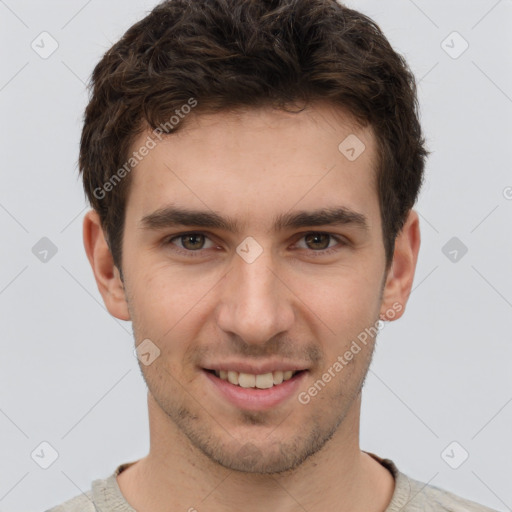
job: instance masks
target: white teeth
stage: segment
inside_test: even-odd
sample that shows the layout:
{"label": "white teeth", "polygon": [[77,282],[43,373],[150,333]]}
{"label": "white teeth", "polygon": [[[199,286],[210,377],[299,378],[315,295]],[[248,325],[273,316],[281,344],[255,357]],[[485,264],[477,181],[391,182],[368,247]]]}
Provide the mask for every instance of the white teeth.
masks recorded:
{"label": "white teeth", "polygon": [[282,371],[277,371],[273,372],[273,384],[276,385],[280,384],[283,382],[284,376]]}
{"label": "white teeth", "polygon": [[238,372],[232,371],[228,371],[227,374],[227,379],[231,384],[238,385],[239,383],[239,376]]}
{"label": "white teeth", "polygon": [[290,379],[294,373],[293,371],[276,371],[263,374],[255,375],[241,372],[221,370],[216,370],[215,375],[223,380],[230,382],[232,384],[245,388],[249,388],[268,389]]}
{"label": "white teeth", "polygon": [[273,387],[274,384],[273,379],[273,374],[271,373],[265,373],[267,374],[257,375],[255,379],[255,384],[257,388],[261,389],[265,389]]}
{"label": "white teeth", "polygon": [[256,376],[251,374],[241,373],[240,372],[238,379],[238,386],[246,388],[255,387],[256,381]]}

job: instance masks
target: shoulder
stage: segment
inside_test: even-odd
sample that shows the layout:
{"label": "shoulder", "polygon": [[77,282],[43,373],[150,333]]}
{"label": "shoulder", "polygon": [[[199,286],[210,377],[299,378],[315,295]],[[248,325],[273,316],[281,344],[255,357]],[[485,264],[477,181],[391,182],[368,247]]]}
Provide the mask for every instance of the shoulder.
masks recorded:
{"label": "shoulder", "polygon": [[365,452],[389,470],[393,476],[395,481],[395,487],[391,501],[384,512],[496,512],[496,511],[470,500],[465,499],[455,494],[433,485],[427,484],[412,478],[400,471],[392,460],[387,458],[383,458],[371,452]]}
{"label": "shoulder", "polygon": [[409,498],[403,512],[465,512],[497,512],[473,501],[468,500],[448,491],[435,486],[426,484],[403,475],[404,479],[408,480],[409,492]]}
{"label": "shoulder", "polygon": [[135,461],[120,464],[109,477],[97,479],[92,482],[90,490],[74,497],[44,512],[107,512],[113,510],[120,512],[135,512],[126,501],[119,488],[116,479],[117,475],[125,469],[135,463]]}

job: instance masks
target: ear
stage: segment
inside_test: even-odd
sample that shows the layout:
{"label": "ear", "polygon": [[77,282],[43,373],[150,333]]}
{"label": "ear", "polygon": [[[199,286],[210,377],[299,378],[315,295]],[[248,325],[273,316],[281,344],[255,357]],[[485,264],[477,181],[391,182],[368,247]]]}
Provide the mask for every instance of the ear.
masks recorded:
{"label": "ear", "polygon": [[408,217],[402,229],[396,238],[393,259],[387,275],[382,295],[383,297],[380,313],[381,320],[395,320],[399,318],[403,315],[411,290],[414,278],[420,244],[420,238],[419,219],[416,211],[410,210]]}
{"label": "ear", "polygon": [[83,222],[83,240],[86,253],[94,273],[95,280],[104,302],[109,312],[115,317],[122,320],[131,320],[126,299],[124,286],[117,268],[114,264],[112,255],[105,238],[98,213],[92,209],[85,216]]}

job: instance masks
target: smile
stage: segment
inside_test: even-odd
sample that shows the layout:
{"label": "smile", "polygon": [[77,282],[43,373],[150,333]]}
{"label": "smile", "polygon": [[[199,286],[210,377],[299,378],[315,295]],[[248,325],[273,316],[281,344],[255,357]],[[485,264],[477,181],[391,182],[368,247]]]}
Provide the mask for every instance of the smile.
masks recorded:
{"label": "smile", "polygon": [[249,388],[268,389],[281,384],[284,381],[288,381],[298,372],[289,370],[287,371],[281,371],[279,370],[258,375],[230,370],[211,370],[217,377],[234,385],[244,388]]}
{"label": "smile", "polygon": [[279,370],[256,374],[223,369],[211,369],[203,368],[203,374],[206,378],[208,389],[215,395],[238,409],[257,411],[270,410],[290,400],[298,393],[309,370]]}

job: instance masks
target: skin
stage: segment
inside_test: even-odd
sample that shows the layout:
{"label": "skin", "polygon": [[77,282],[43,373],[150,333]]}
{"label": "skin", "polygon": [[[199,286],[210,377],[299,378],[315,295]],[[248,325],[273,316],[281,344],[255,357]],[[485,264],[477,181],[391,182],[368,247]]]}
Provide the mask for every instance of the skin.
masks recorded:
{"label": "skin", "polygon": [[[350,346],[360,333],[400,305],[393,319],[401,317],[411,290],[420,242],[418,214],[412,209],[396,242],[392,264],[387,271],[374,169],[378,158],[372,128],[358,128],[344,111],[319,102],[296,114],[263,108],[244,112],[189,116],[181,130],[159,142],[133,171],[123,242],[123,282],[109,252],[97,213],[89,211],[84,218],[84,245],[106,307],[115,318],[132,321],[136,345],[148,338],[160,348],[160,355],[149,366],[139,364],[147,385],[151,452],[117,476],[119,485],[127,501],[139,512],[178,510],[243,511],[385,511],[395,486],[391,473],[359,448],[359,427],[362,389],[375,344],[374,338],[306,405],[299,403],[296,395],[268,411],[243,410],[226,401],[210,383],[201,368],[214,361],[290,361],[309,369],[298,391],[307,391]],[[200,226],[172,226],[156,230],[142,229],[141,218],[169,204],[235,218],[241,224],[238,232]],[[274,231],[275,215],[329,207],[346,207],[367,217],[367,231],[354,224],[315,226]],[[338,149],[339,143],[354,133],[367,147],[355,161],[349,161]],[[235,250],[250,235],[264,251],[249,264]],[[178,235],[192,232],[206,234],[188,245]],[[142,134],[132,147],[139,148],[150,132]],[[306,235],[320,232],[334,235],[316,239]]]}

